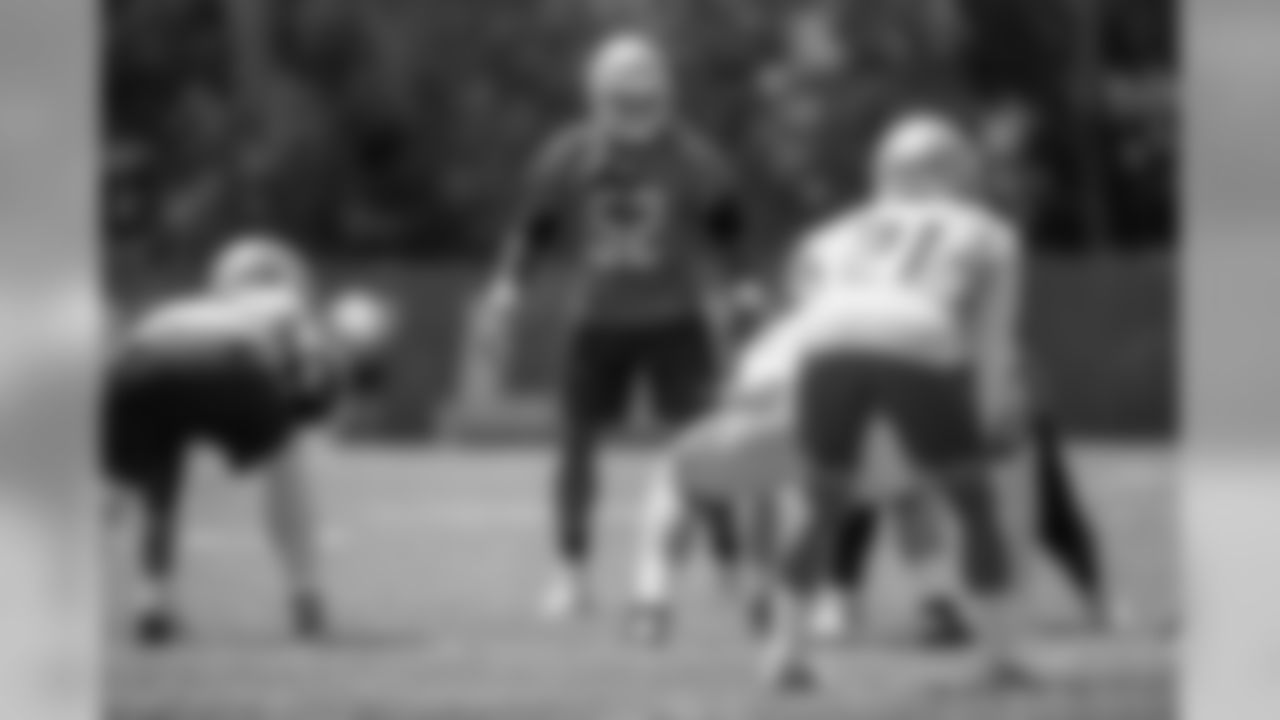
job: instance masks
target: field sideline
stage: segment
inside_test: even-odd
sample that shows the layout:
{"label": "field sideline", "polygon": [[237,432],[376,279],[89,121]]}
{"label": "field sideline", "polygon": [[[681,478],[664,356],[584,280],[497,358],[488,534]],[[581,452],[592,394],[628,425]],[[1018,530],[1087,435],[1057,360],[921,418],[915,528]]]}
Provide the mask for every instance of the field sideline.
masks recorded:
{"label": "field sideline", "polygon": [[[550,458],[545,449],[477,451],[459,448],[324,451],[321,496],[341,633],[332,644],[318,648],[293,644],[285,634],[277,579],[266,552],[254,495],[244,484],[220,482],[215,469],[204,471],[189,505],[187,598],[193,633],[190,643],[160,654],[133,649],[123,637],[122,582],[113,591],[108,692],[112,720],[774,720],[1163,720],[1173,717],[1176,702],[1171,637],[1176,618],[1175,465],[1163,447],[1087,447],[1074,456],[1103,529],[1120,585],[1139,609],[1144,627],[1121,638],[1100,638],[1073,628],[1073,608],[1049,571],[1037,586],[1047,631],[1041,652],[1054,678],[1037,690],[998,698],[969,685],[965,657],[927,654],[894,641],[907,594],[892,556],[882,552],[866,641],[828,652],[823,691],[808,699],[780,699],[760,690],[739,620],[713,601],[712,587],[699,569],[685,597],[681,634],[663,650],[636,646],[622,637],[619,614],[630,548],[631,516],[645,453],[632,449],[616,452],[608,465],[600,612],[582,626],[553,627],[541,623],[534,612],[545,569],[545,486]],[[110,546],[112,579],[125,576],[119,537]]]}

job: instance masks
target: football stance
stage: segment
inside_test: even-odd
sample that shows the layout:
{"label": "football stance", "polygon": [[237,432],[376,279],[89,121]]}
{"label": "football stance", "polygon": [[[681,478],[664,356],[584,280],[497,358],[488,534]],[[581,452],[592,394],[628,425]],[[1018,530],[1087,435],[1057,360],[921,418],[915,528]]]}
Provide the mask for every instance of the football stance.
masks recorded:
{"label": "football stance", "polygon": [[597,459],[602,438],[625,419],[634,393],[645,389],[662,428],[677,428],[698,415],[706,406],[717,365],[717,332],[707,301],[727,276],[737,275],[744,248],[744,216],[718,152],[678,114],[671,72],[661,48],[646,36],[626,33],[608,38],[588,60],[585,82],[586,115],[554,136],[536,160],[515,233],[505,255],[499,275],[480,301],[482,324],[508,333],[521,281],[542,249],[558,246],[569,258],[567,322],[560,387],[560,431],[553,496],[554,554],[559,567],[545,602],[545,611],[553,617],[572,615],[587,606],[587,574],[592,548],[591,522],[598,484]]}
{"label": "football stance", "polygon": [[1021,249],[1011,228],[969,198],[979,168],[969,141],[955,125],[936,115],[919,114],[895,122],[873,157],[871,200],[821,229],[805,250],[813,261],[801,266],[801,283],[807,267],[819,269],[804,305],[804,356],[793,385],[795,435],[802,464],[802,519],[788,545],[767,668],[785,686],[803,685],[812,679],[807,643],[806,610],[828,576],[841,516],[873,422],[884,421],[894,431],[916,482],[932,484],[947,498],[963,534],[964,572],[976,599],[973,610],[981,639],[1001,671],[1016,668],[1010,631],[1016,576],[1013,569],[1016,542],[1000,507],[991,458],[997,456],[1019,411],[1013,378],[1020,359]]}
{"label": "football stance", "polygon": [[369,323],[368,308],[353,311],[349,299],[336,303],[329,312],[317,304],[307,268],[293,249],[271,237],[252,235],[235,240],[216,258],[206,289],[156,304],[129,323],[115,339],[104,382],[103,439],[106,469],[120,502],[137,508],[141,526],[139,557],[143,579],[136,631],[142,642],[163,643],[176,639],[183,630],[174,596],[182,509],[190,450],[199,443],[220,451],[239,474],[258,477],[264,494],[267,528],[282,561],[293,625],[302,636],[313,637],[326,631],[327,614],[320,582],[309,474],[303,447],[305,431],[321,422],[342,399],[350,381],[371,358],[386,326]]}

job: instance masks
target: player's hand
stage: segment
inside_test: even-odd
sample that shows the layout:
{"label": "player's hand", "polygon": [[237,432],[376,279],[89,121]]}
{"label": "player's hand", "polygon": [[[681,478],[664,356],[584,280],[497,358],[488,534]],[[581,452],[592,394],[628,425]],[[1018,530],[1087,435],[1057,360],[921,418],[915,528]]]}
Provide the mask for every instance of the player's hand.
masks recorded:
{"label": "player's hand", "polygon": [[477,331],[482,335],[489,335],[493,333],[501,333],[510,322],[519,299],[518,287],[514,282],[506,278],[499,278],[491,283],[481,294],[475,307],[474,319],[477,325]]}
{"label": "player's hand", "polygon": [[475,393],[488,393],[506,365],[516,309],[519,301],[519,292],[515,283],[505,278],[499,278],[483,292],[474,309],[465,350],[468,371],[479,389],[473,388]]}

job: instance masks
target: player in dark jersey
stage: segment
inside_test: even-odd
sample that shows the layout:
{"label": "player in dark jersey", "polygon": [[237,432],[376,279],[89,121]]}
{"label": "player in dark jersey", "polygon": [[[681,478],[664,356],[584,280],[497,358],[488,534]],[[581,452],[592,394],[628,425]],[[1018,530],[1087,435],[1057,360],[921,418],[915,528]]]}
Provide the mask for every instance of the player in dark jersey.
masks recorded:
{"label": "player in dark jersey", "polygon": [[[236,471],[261,477],[270,535],[278,549],[286,578],[295,630],[307,638],[322,634],[328,622],[321,591],[306,468],[299,443],[305,429],[320,422],[340,403],[349,382],[371,358],[368,327],[346,328],[348,311],[325,316],[315,304],[301,260],[283,245],[269,238],[251,237],[234,244],[218,259],[211,289],[159,303],[127,327],[116,344],[105,377],[103,437],[106,469],[120,502],[137,507],[141,528],[139,554],[144,583],[136,632],[141,642],[164,643],[178,638],[182,629],[173,595],[178,563],[178,540],[186,478],[184,468],[192,445],[205,443],[222,452]],[[363,350],[348,353],[347,336]]]}
{"label": "player in dark jersey", "polygon": [[644,36],[625,34],[608,39],[589,60],[586,81],[589,107],[585,117],[554,136],[536,159],[513,240],[507,247],[497,282],[488,289],[482,309],[500,328],[508,322],[515,303],[516,286],[540,251],[555,245],[570,257],[568,324],[560,389],[562,424],[555,494],[556,552],[563,569],[546,601],[549,614],[569,615],[586,605],[584,573],[591,551],[590,521],[596,493],[596,455],[602,433],[622,421],[638,385],[647,390],[659,420],[668,428],[682,424],[703,410],[717,363],[716,337],[707,304],[709,291],[740,269],[734,263],[743,258],[745,226],[742,209],[729,188],[728,172],[708,143],[676,114],[669,70],[660,49]]}

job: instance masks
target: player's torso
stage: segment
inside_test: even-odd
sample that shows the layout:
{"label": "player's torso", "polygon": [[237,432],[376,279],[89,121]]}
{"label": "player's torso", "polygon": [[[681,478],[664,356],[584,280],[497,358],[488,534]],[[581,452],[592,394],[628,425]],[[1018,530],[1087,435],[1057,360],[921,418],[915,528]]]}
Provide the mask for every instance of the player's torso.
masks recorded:
{"label": "player's torso", "polygon": [[253,292],[232,296],[200,295],[174,300],[152,310],[139,321],[125,341],[124,352],[153,361],[183,364],[193,368],[225,362],[258,362],[268,371],[287,373],[298,363],[298,349],[292,341],[302,313],[300,301],[281,292]]}
{"label": "player's torso", "polygon": [[989,217],[976,209],[953,200],[882,202],[833,227],[815,246],[813,288],[803,311],[791,320],[802,328],[795,331],[813,344],[877,350],[920,362],[954,364],[965,361],[970,351],[970,317],[972,304],[984,277],[983,258],[992,235]]}
{"label": "player's torso", "polygon": [[642,322],[676,317],[700,309],[703,276],[708,268],[702,253],[704,228],[699,225],[704,201],[698,166],[682,136],[674,133],[644,146],[607,145],[584,134],[580,141],[569,196],[570,241],[579,284],[573,291],[576,314],[583,319],[613,322]]}

